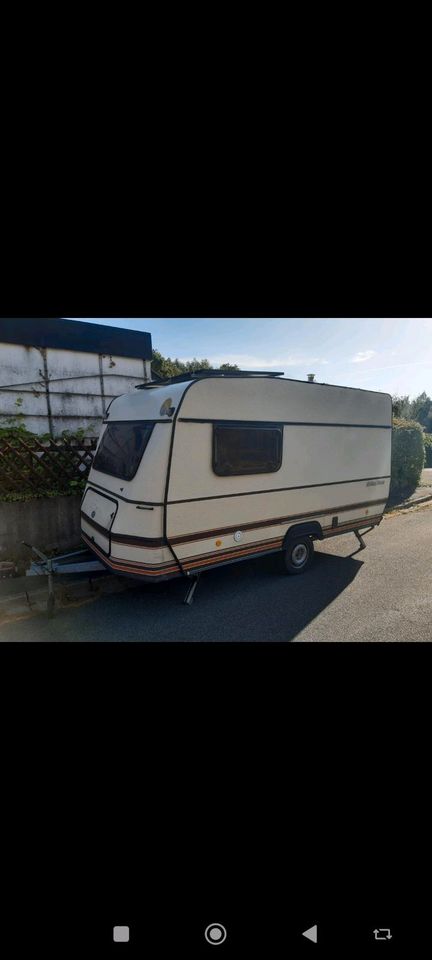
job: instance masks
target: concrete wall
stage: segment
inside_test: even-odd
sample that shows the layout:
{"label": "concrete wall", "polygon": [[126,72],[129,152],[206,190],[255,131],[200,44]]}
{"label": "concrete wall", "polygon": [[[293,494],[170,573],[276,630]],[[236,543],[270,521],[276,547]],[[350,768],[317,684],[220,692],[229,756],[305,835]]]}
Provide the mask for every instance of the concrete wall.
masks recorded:
{"label": "concrete wall", "polygon": [[[81,427],[91,435],[97,435],[106,409],[112,398],[134,390],[135,385],[151,379],[151,368],[148,360],[53,348],[44,348],[0,342],[0,426],[7,426],[7,418],[23,414],[23,422],[29,431],[39,434],[47,433],[56,436],[66,429],[73,431]],[[22,401],[17,407],[16,400]]]}
{"label": "concrete wall", "polygon": [[54,551],[63,552],[84,546],[80,539],[80,496],[65,496],[52,498],[42,498],[24,502],[0,502],[0,561],[13,560],[18,564],[19,572],[23,572],[30,564],[30,550],[20,543],[23,540],[36,546],[44,552]]}

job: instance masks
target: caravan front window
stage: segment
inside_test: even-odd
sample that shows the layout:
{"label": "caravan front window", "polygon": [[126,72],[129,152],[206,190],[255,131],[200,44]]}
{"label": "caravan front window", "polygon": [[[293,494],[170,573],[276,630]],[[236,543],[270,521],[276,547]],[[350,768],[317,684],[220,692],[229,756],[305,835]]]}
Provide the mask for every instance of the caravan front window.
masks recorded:
{"label": "caravan front window", "polygon": [[135,475],[151,435],[154,426],[152,422],[135,421],[119,422],[108,423],[102,438],[93,462],[93,469],[126,480],[131,480]]}
{"label": "caravan front window", "polygon": [[258,424],[236,425],[219,424],[214,426],[213,459],[213,469],[216,474],[222,476],[228,476],[275,472],[280,469],[282,458],[282,448],[283,428],[279,426],[266,426]]}

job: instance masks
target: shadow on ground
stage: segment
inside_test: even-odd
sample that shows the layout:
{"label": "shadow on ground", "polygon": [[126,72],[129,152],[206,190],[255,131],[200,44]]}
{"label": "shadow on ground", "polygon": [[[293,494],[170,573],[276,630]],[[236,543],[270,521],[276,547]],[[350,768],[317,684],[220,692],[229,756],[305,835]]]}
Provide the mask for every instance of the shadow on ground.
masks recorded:
{"label": "shadow on ground", "polygon": [[187,582],[179,580],[158,584],[140,584],[135,580],[128,581],[122,592],[100,597],[89,605],[71,610],[58,610],[51,621],[41,614],[29,620],[10,624],[4,629],[3,640],[150,642],[217,642],[250,641],[285,642],[293,640],[350,586],[363,564],[352,556],[341,557],[317,551],[311,568],[301,576],[289,576],[282,572],[281,556],[271,556],[229,566],[203,574],[196,590],[193,605],[183,605]]}

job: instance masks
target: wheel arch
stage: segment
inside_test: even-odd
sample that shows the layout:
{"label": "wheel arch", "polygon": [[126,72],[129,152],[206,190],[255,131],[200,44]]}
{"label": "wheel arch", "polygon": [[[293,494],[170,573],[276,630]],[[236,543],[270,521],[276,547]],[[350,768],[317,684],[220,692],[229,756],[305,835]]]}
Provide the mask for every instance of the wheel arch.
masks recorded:
{"label": "wheel arch", "polygon": [[305,522],[293,525],[286,532],[283,543],[283,549],[285,549],[288,541],[302,536],[311,536],[315,539],[323,540],[324,538],[323,532],[320,524],[316,521],[312,521],[308,522]]}

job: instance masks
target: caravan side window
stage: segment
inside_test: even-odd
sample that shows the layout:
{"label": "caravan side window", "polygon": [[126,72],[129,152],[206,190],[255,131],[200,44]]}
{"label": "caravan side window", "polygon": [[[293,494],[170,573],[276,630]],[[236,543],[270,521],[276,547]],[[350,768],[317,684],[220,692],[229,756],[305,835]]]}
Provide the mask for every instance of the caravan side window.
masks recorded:
{"label": "caravan side window", "polygon": [[95,470],[129,481],[135,476],[139,465],[151,435],[154,424],[150,422],[130,421],[124,422],[120,421],[108,423],[103,435],[92,465]]}
{"label": "caravan side window", "polygon": [[280,469],[282,458],[283,426],[270,426],[257,424],[237,425],[218,424],[214,426],[213,441],[213,469],[216,474],[222,476],[242,475],[275,472]]}

